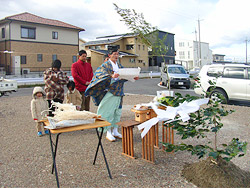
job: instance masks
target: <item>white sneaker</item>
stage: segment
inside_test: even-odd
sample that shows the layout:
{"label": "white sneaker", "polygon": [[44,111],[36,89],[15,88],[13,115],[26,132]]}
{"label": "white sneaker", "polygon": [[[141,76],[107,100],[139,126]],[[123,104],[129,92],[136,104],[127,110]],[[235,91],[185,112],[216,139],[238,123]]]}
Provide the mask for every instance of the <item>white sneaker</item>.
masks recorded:
{"label": "white sneaker", "polygon": [[122,139],[122,135],[119,133],[117,128],[114,128],[113,131],[112,135],[116,138]]}
{"label": "white sneaker", "polygon": [[116,139],[111,133],[110,129],[109,131],[107,131],[106,139],[112,142],[114,142]]}

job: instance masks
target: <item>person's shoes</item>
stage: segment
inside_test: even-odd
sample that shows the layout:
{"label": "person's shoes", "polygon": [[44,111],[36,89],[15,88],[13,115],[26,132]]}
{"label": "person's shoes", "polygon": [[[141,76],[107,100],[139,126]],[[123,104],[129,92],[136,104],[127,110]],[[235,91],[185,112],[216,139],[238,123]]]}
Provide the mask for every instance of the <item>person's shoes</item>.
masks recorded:
{"label": "person's shoes", "polygon": [[42,136],[42,132],[39,131],[37,134],[40,138]]}
{"label": "person's shoes", "polygon": [[44,133],[48,135],[49,134],[49,130],[45,130]]}
{"label": "person's shoes", "polygon": [[122,135],[121,134],[117,132],[118,133],[115,133],[111,134],[116,138],[122,139]]}
{"label": "person's shoes", "polygon": [[113,131],[112,135],[116,138],[122,139],[122,135],[119,133],[117,128],[114,128]]}
{"label": "person's shoes", "polygon": [[110,141],[111,142],[113,142],[117,139],[113,136],[111,136],[113,135],[109,132],[107,132],[107,134],[106,139]]}

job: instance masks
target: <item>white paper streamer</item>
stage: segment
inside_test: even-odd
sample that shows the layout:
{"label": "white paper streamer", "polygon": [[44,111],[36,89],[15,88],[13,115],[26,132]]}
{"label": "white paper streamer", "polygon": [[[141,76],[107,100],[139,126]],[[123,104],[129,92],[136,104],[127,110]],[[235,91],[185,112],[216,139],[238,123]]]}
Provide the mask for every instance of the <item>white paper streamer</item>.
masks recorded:
{"label": "white paper streamer", "polygon": [[[200,105],[207,104],[209,100],[210,99],[207,98],[203,99],[199,99],[189,102],[184,101],[184,102],[177,107],[174,107],[168,106],[166,110],[158,109],[157,105],[154,103],[148,103],[149,107],[150,105],[157,115],[157,117],[151,119],[139,125],[138,128],[140,130],[144,129],[141,134],[141,138],[143,138],[145,136],[152,126],[159,122],[164,121],[172,122],[173,121],[180,120],[180,119],[184,122],[189,120],[190,119],[189,114],[190,113],[196,112],[200,107]],[[178,115],[180,115],[180,118],[176,119],[174,118]]]}

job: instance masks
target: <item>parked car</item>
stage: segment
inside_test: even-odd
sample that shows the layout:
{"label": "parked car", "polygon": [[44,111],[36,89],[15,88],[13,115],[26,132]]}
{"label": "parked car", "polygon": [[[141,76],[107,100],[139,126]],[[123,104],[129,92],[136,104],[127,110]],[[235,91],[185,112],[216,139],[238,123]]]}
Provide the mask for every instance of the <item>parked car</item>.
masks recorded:
{"label": "parked car", "polygon": [[199,67],[195,67],[190,70],[188,72],[190,76],[193,76],[193,78],[197,77],[200,71],[200,68]]}
{"label": "parked car", "polygon": [[[196,94],[202,94],[206,95],[206,92],[210,92],[209,97],[215,100],[219,99],[218,95],[222,95],[224,98],[224,103],[226,103],[230,100],[250,100],[250,65],[244,64],[235,64],[230,63],[226,64],[217,64],[207,65],[203,66],[198,76],[199,80],[199,84],[196,80],[196,85],[194,90]],[[215,83],[215,88],[209,83],[211,81]],[[196,87],[200,84],[201,87]]]}
{"label": "parked car", "polygon": [[189,73],[188,75],[184,67],[180,65],[174,64],[170,64],[172,65],[166,65],[162,66],[161,71],[161,77],[162,85],[164,85],[168,86],[169,80],[170,78],[170,87],[183,86],[187,88],[188,90],[190,87],[190,82]]}
{"label": "parked car", "polygon": [[6,79],[2,78],[0,78],[0,97],[4,95],[8,92],[16,92],[18,87],[17,86],[17,81],[13,80]]}

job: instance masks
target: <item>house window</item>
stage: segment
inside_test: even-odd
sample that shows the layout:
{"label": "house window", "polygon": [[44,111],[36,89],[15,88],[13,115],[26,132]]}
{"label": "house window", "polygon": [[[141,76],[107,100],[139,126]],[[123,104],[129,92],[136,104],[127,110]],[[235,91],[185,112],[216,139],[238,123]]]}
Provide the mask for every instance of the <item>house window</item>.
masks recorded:
{"label": "house window", "polygon": [[58,32],[54,31],[52,31],[52,39],[58,39]]}
{"label": "house window", "polygon": [[101,46],[95,46],[96,51],[97,50],[100,50],[101,48]]}
{"label": "house window", "polygon": [[53,54],[52,57],[52,61],[55,61],[57,59],[57,55],[55,54]]}
{"label": "house window", "polygon": [[89,46],[89,49],[94,49],[96,47],[92,46]]}
{"label": "house window", "polygon": [[77,61],[77,56],[72,56],[72,59],[73,63]]}
{"label": "house window", "polygon": [[42,62],[43,60],[43,55],[41,54],[37,54],[37,60],[38,62]]}
{"label": "house window", "polygon": [[135,63],[135,59],[133,58],[132,58],[128,60],[130,61],[128,62]]}
{"label": "house window", "polygon": [[181,59],[185,59],[185,52],[184,51],[180,51],[179,54],[179,58]]}
{"label": "house window", "polygon": [[138,50],[140,50],[140,45],[138,45]]}
{"label": "house window", "polygon": [[184,47],[184,42],[179,42],[179,47]]}
{"label": "house window", "polygon": [[126,50],[132,50],[133,49],[133,45],[126,45]]}
{"label": "house window", "polygon": [[145,50],[145,46],[143,44],[143,52]]}
{"label": "house window", "polygon": [[2,38],[5,38],[5,28],[2,28]]}
{"label": "house window", "polygon": [[26,60],[26,56],[21,56],[21,64],[26,64],[27,63]]}
{"label": "house window", "polygon": [[35,28],[23,27],[22,25],[21,30],[21,38],[35,39],[36,37],[36,29]]}

